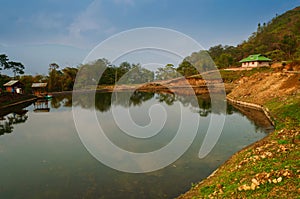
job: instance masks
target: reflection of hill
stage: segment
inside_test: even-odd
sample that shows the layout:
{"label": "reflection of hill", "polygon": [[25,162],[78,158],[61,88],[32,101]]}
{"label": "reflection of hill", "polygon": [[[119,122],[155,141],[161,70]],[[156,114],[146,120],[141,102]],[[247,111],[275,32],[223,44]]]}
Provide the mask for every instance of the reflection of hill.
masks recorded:
{"label": "reflection of hill", "polygon": [[245,107],[238,106],[236,105],[231,105],[235,108],[249,119],[249,120],[254,122],[255,126],[258,126],[263,128],[267,130],[273,130],[273,127],[271,123],[264,113],[261,111]]}

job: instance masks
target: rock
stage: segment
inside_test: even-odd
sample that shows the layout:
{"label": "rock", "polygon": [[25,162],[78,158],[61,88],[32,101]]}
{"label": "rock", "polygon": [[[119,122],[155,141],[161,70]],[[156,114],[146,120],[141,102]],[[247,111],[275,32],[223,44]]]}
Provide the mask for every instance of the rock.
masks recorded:
{"label": "rock", "polygon": [[278,183],[282,181],[282,177],[278,177],[280,178],[277,178],[277,181]]}
{"label": "rock", "polygon": [[243,185],[242,185],[239,187],[238,188],[239,191],[245,190],[246,191],[251,189],[251,187],[245,184]]}
{"label": "rock", "polygon": [[255,186],[259,186],[261,184],[254,178],[251,180],[252,182]]}
{"label": "rock", "polygon": [[244,186],[244,190],[250,190],[252,188],[250,186],[246,185]]}

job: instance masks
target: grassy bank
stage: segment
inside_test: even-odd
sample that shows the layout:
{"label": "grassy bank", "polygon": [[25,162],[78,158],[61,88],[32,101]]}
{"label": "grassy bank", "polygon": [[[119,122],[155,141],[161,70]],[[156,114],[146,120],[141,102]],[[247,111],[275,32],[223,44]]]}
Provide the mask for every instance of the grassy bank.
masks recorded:
{"label": "grassy bank", "polygon": [[[270,134],[265,138],[242,150],[234,155],[226,162],[210,177],[197,184],[191,182],[194,186],[186,193],[178,198],[299,198],[300,192],[300,101],[300,93],[294,93],[279,97],[266,96],[263,106],[269,109],[272,118],[276,124],[274,132]],[[255,95],[254,91],[247,96],[244,92],[240,97],[251,102],[251,96]],[[245,88],[250,87],[246,84]],[[294,82],[297,84],[300,82]]]}

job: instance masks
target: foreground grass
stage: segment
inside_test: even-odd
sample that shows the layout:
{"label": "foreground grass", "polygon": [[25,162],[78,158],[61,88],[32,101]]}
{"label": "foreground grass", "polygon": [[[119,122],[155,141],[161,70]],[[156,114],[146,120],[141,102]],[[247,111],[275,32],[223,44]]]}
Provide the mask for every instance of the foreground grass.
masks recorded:
{"label": "foreground grass", "polygon": [[190,191],[178,198],[300,198],[300,121],[300,94],[296,96],[290,96],[286,98],[278,99],[272,99],[264,104],[269,109],[276,124],[276,130],[272,133],[262,140],[252,145],[236,154],[222,166],[219,169],[214,175],[198,184],[193,187]]}

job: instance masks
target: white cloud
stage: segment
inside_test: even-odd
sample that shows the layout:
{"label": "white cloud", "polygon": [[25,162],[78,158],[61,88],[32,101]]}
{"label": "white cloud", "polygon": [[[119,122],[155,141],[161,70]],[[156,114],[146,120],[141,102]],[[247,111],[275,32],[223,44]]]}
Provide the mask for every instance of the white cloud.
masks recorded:
{"label": "white cloud", "polygon": [[79,14],[69,26],[68,29],[69,33],[68,37],[63,39],[68,42],[67,43],[76,45],[83,46],[91,45],[93,39],[96,40],[98,39],[94,37],[97,36],[105,34],[112,34],[116,29],[103,14],[104,13],[102,8],[101,1],[99,0],[95,0],[84,10]]}
{"label": "white cloud", "polygon": [[99,19],[98,17],[100,9],[101,9],[100,2],[99,0],[95,0],[81,13],[77,17],[69,27],[70,34],[73,36],[79,37],[83,32],[87,31],[94,30],[98,31],[101,27],[99,21],[104,19]]}

